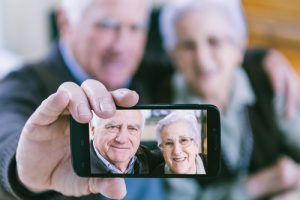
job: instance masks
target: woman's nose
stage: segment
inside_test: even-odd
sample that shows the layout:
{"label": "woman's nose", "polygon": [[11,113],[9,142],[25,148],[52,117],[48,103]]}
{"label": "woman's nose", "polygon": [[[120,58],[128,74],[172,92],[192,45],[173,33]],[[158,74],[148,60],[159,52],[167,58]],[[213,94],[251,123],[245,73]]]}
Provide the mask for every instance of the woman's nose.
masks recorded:
{"label": "woman's nose", "polygon": [[182,151],[182,145],[180,143],[176,142],[174,144],[173,151],[174,155],[180,155]]}

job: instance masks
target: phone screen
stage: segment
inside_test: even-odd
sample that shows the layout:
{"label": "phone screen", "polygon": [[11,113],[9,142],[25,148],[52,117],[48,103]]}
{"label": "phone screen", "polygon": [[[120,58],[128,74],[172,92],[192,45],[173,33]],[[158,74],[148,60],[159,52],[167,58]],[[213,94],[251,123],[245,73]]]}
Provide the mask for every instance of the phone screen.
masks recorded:
{"label": "phone screen", "polygon": [[[93,118],[88,125],[88,138],[81,141],[81,146],[85,146],[81,151],[86,151],[81,162],[86,168],[84,176],[101,177],[113,177],[117,176],[136,177],[172,177],[196,175],[199,176],[205,176],[215,174],[219,156],[219,141],[220,140],[218,119],[213,123],[209,122],[215,114],[210,107],[206,108],[205,106],[200,108],[190,107],[167,106],[157,107],[146,106],[129,109],[117,109],[115,115],[110,118],[105,119],[93,114]],[[78,160],[78,155],[73,154],[73,159]]]}

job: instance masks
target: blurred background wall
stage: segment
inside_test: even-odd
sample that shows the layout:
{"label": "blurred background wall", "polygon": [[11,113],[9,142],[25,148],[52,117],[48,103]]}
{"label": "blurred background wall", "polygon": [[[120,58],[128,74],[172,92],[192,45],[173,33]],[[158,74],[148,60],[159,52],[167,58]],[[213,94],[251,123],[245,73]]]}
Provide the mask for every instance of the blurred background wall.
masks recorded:
{"label": "blurred background wall", "polygon": [[49,35],[50,31],[49,28],[49,14],[55,7],[60,0],[21,0],[23,1],[15,0],[0,0],[0,47],[4,48],[27,59],[36,59],[40,57],[46,53],[48,48],[50,44]]}
{"label": "blurred background wall", "polygon": [[299,76],[300,72],[300,0],[284,0],[286,1],[278,0],[242,0],[245,9],[247,21],[248,22],[250,37],[250,46],[267,46],[276,48],[282,51],[289,59],[298,73]]}
{"label": "blurred background wall", "polygon": [[[35,60],[44,55],[48,50],[51,44],[51,33],[52,35],[50,15],[58,4],[60,0],[0,0],[0,48],[4,48],[22,57],[26,60]],[[249,25],[250,39],[250,45],[255,46],[259,45],[264,46],[274,47],[282,51],[288,57],[298,73],[300,74],[300,0],[241,0],[246,10],[246,17]],[[155,7],[161,6],[167,0],[154,0]]]}

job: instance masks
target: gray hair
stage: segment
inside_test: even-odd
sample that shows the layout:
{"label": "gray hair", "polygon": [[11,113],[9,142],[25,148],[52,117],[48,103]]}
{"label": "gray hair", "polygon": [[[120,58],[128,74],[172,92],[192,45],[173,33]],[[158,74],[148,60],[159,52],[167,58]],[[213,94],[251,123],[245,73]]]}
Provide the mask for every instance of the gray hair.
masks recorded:
{"label": "gray hair", "polygon": [[[93,0],[62,0],[61,3],[61,7],[64,11],[66,14],[67,18],[72,25],[74,25],[78,23],[86,9],[90,4]],[[152,8],[152,0],[147,0],[148,11],[149,15]],[[149,22],[149,19],[148,20]]]}
{"label": "gray hair", "polygon": [[163,42],[163,46],[166,52],[170,53],[175,47],[176,43],[176,32],[175,30],[176,24],[179,18],[186,13],[192,10],[200,10],[208,8],[217,8],[221,10],[226,16],[234,29],[234,38],[240,40],[238,41],[243,41],[247,36],[247,27],[242,7],[239,0],[229,0],[231,1],[225,0],[173,0],[169,3],[162,9],[159,20],[160,22],[160,30],[162,37]]}
{"label": "gray hair", "polygon": [[194,112],[192,111],[187,111],[181,110],[183,111],[174,111],[162,119],[157,123],[156,130],[156,137],[158,145],[159,146],[160,145],[162,141],[161,138],[161,134],[163,130],[166,126],[168,126],[177,122],[187,122],[190,126],[192,131],[189,133],[191,133],[191,137],[195,140],[196,144],[201,145],[201,138],[200,129],[200,125],[198,122]]}
{"label": "gray hair", "polygon": [[[93,117],[90,124],[91,127],[96,127],[102,125],[102,123],[106,120],[99,117],[93,112]],[[143,131],[145,126],[146,119],[148,116],[148,111],[146,110],[138,110],[136,111],[140,111],[142,118],[142,122],[141,131]],[[124,111],[126,111],[125,109]]]}

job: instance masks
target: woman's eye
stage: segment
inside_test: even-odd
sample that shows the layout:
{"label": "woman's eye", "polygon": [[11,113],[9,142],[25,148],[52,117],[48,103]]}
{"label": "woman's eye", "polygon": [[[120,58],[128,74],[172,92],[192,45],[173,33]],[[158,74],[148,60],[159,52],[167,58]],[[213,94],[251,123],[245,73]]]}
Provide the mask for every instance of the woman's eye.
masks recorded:
{"label": "woman's eye", "polygon": [[172,146],[174,144],[171,142],[167,142],[166,141],[165,146]]}

